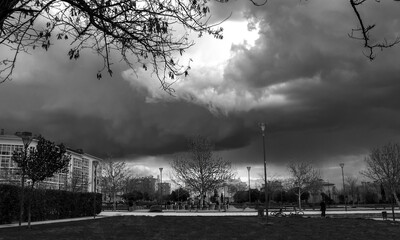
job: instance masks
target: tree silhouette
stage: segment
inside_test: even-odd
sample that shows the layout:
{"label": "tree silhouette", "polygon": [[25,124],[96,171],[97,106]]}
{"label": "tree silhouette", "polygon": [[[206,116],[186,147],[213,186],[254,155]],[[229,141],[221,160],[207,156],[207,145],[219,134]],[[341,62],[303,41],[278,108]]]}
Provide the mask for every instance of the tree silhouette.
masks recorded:
{"label": "tree silhouette", "polygon": [[114,161],[110,158],[102,163],[101,185],[103,193],[108,194],[112,197],[113,201],[113,210],[116,211],[116,207],[117,193],[123,190],[125,183],[126,185],[126,180],[130,175],[129,170],[124,161]]}
{"label": "tree silhouette", "polygon": [[[67,168],[70,161],[70,156],[66,155],[66,147],[62,144],[56,145],[55,143],[48,140],[41,136],[37,137],[38,141],[36,148],[31,148],[28,155],[27,155],[26,159],[23,158],[20,152],[14,152],[12,158],[18,165],[23,170],[22,174],[26,175],[31,181],[32,192],[34,193],[34,189],[35,183],[43,181],[47,178],[55,176],[54,174],[63,172],[65,173],[68,171]],[[28,212],[28,225],[30,229],[31,217],[31,201],[29,201]]]}
{"label": "tree silhouette", "polygon": [[352,199],[352,204],[354,207],[355,199],[355,195],[357,190],[357,186],[358,178],[351,176],[347,176],[346,178],[346,182],[348,186],[345,188],[350,192]]}
{"label": "tree silhouette", "polygon": [[303,194],[309,191],[316,186],[320,186],[320,175],[318,171],[309,163],[303,162],[290,162],[287,167],[291,178],[288,179],[288,184],[291,189],[295,189],[295,194],[297,195],[298,199],[299,208],[301,209],[301,199]]}
{"label": "tree silhouette", "polygon": [[177,155],[171,164],[173,170],[178,181],[184,183],[186,187],[200,194],[200,201],[202,201],[205,193],[221,187],[223,183],[232,178],[234,175],[231,168],[231,163],[213,154],[213,146],[207,138],[201,136],[197,136],[189,140],[188,147],[188,151]]}
{"label": "tree silhouette", "polygon": [[393,143],[389,143],[380,147],[373,148],[365,159],[366,166],[366,170],[362,171],[361,174],[383,185],[393,196],[398,206],[400,207],[400,202],[397,196],[397,192],[399,191],[400,179],[400,145]]}
{"label": "tree silhouette", "polygon": [[[191,64],[181,64],[177,55],[181,55],[195,43],[189,39],[189,32],[195,32],[200,35],[209,34],[221,40],[223,28],[209,22],[210,9],[207,5],[211,0],[135,0],[2,0],[0,4],[0,45],[9,49],[12,55],[0,60],[0,83],[11,78],[18,55],[22,52],[28,52],[36,48],[42,48],[47,51],[53,44],[54,39],[67,41],[72,45],[68,51],[68,56],[71,60],[78,59],[83,49],[90,49],[99,55],[103,60],[103,65],[96,74],[99,80],[105,71],[112,76],[112,68],[113,60],[110,55],[117,51],[125,63],[133,69],[139,66],[146,70],[152,67],[164,90],[171,91],[170,85],[177,76],[187,75]],[[260,5],[254,0],[248,0],[255,5]],[[214,0],[220,2],[228,2],[225,0]],[[181,34],[178,30],[184,30]]]}
{"label": "tree silhouette", "polygon": [[[180,76],[188,76],[190,68],[190,62],[182,63],[178,60],[186,50],[194,45],[194,41],[189,38],[189,32],[196,33],[200,36],[207,34],[211,35],[218,39],[223,39],[223,30],[219,23],[211,23],[209,3],[213,1],[223,3],[230,2],[228,0],[85,0],[1,0],[0,4],[0,47],[8,48],[9,52],[0,59],[0,83],[11,79],[19,54],[24,52],[28,53],[37,48],[42,48],[47,51],[54,43],[54,39],[67,41],[70,45],[67,55],[71,60],[79,59],[83,50],[90,49],[99,55],[103,62],[95,76],[100,80],[105,72],[113,76],[112,64],[117,61],[110,56],[118,53],[122,61],[135,71],[140,67],[146,70],[151,68],[161,83],[162,88],[172,94],[171,84]],[[375,25],[366,25],[358,9],[367,0],[348,0],[359,22],[359,26],[353,30],[349,36],[355,39],[362,40],[364,47],[368,50],[365,54],[371,61],[375,56],[375,49],[382,49],[392,47],[400,42],[399,37],[391,41],[385,40],[376,43],[371,40],[370,34]],[[261,6],[266,4],[268,0],[247,0],[255,6]]]}
{"label": "tree silhouette", "polygon": [[[370,33],[375,28],[375,24],[370,25],[366,25],[358,9],[360,5],[367,1],[365,0],[350,0],[350,3],[359,23],[358,27],[353,29],[349,36],[354,39],[360,40],[363,42],[364,46],[367,50],[365,56],[372,60],[375,58],[375,49],[383,50],[383,49],[391,47],[400,43],[400,36],[397,36],[394,40],[389,40],[385,39],[380,41],[372,41]],[[376,2],[380,2],[380,0],[375,0]],[[400,0],[393,0],[398,1]]]}

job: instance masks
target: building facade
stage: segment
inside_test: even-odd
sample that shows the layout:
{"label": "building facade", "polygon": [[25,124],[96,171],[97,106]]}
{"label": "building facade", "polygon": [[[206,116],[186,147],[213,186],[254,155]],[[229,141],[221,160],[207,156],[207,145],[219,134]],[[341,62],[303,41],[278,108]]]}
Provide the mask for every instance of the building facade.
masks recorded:
{"label": "building facade", "polygon": [[[163,197],[164,196],[171,194],[171,184],[167,182],[158,182],[157,185],[157,194],[162,194]],[[162,193],[161,192],[162,190]]]}
{"label": "building facade", "polygon": [[[101,167],[102,159],[85,153],[81,150],[77,150],[67,149],[66,155],[70,156],[71,160],[68,169],[67,173],[56,174],[52,177],[46,179],[42,182],[38,183],[37,187],[40,188],[66,190],[73,191],[94,192],[96,187],[96,191],[100,193],[100,187]],[[23,143],[21,137],[14,135],[8,135],[4,134],[4,130],[1,130],[0,135],[0,183],[6,183],[19,185],[21,181],[20,170],[17,164],[12,159],[13,151],[23,151]],[[35,148],[37,145],[37,140],[33,139],[28,148]],[[94,165],[98,165],[96,172]],[[25,184],[29,184],[29,178]],[[97,182],[95,185],[95,177]]]}
{"label": "building facade", "polygon": [[147,193],[150,197],[154,197],[156,193],[156,185],[157,179],[151,176],[147,176],[149,177],[142,177],[138,178],[130,179],[128,185],[127,183],[127,188],[126,192],[130,192],[137,191],[144,193]]}

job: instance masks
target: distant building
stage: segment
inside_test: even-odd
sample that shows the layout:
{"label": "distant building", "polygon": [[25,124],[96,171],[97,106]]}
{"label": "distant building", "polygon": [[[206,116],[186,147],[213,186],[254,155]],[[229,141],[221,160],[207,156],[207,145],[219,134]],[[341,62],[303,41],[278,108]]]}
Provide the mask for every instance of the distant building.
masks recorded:
{"label": "distant building", "polygon": [[143,177],[132,179],[129,180],[129,183],[128,183],[126,192],[131,192],[136,191],[144,193],[146,193],[150,196],[154,196],[156,192],[156,185],[157,179],[151,176],[147,176],[149,177]]}
{"label": "distant building", "polygon": [[[161,185],[160,181],[157,185],[157,193],[159,194],[162,189],[162,193],[163,196],[171,194],[171,184],[167,182],[163,182]],[[162,185],[162,188],[161,187]]]}
{"label": "distant building", "polygon": [[162,191],[162,196],[171,194],[171,183],[167,182],[165,182],[163,181],[161,185],[161,180],[159,174],[157,177],[157,193],[155,194],[160,194],[161,189]]}
{"label": "distant building", "polygon": [[[55,174],[53,177],[45,179],[42,183],[38,183],[38,187],[49,189],[56,189],[74,191],[85,191],[94,192],[94,162],[101,163],[103,159],[85,153],[81,150],[77,150],[67,149],[66,155],[71,156],[71,160],[69,165],[68,174]],[[13,152],[23,150],[23,143],[21,138],[15,135],[5,135],[3,128],[0,132],[0,183],[6,183],[19,185],[21,181],[20,169],[15,162],[11,160]],[[100,189],[100,181],[101,171],[99,166],[97,169],[97,185],[96,183],[97,193]],[[35,148],[38,142],[34,138],[28,148]],[[29,183],[29,179],[27,179],[27,184]]]}

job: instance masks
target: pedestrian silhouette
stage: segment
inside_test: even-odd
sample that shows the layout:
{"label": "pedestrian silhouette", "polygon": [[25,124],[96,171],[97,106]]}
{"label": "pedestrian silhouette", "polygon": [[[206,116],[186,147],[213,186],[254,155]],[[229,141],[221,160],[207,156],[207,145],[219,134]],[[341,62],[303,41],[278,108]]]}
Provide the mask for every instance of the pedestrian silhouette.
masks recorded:
{"label": "pedestrian silhouette", "polygon": [[325,199],[323,199],[320,204],[321,216],[321,217],[325,217],[326,213],[325,214],[326,210],[326,204],[324,200]]}

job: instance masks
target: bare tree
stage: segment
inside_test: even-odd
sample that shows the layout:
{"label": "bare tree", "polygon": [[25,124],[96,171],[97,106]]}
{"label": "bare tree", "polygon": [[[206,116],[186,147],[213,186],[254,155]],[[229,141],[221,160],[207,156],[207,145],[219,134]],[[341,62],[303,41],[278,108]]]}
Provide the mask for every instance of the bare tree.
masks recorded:
{"label": "bare tree", "polygon": [[287,167],[290,174],[290,178],[288,179],[288,183],[291,187],[296,189],[296,194],[298,197],[298,201],[299,207],[301,210],[301,195],[304,193],[309,191],[320,182],[320,174],[310,163],[302,162],[290,162]]}
{"label": "bare tree", "polygon": [[373,148],[365,159],[366,169],[360,173],[373,180],[382,184],[393,196],[398,206],[400,207],[400,203],[396,193],[399,189],[400,181],[400,148],[399,144],[389,143],[380,147]]}
{"label": "bare tree", "polygon": [[[210,22],[210,9],[208,5],[211,0],[143,0],[137,1],[125,0],[3,0],[0,3],[0,46],[10,49],[11,56],[1,59],[0,70],[0,83],[10,78],[13,72],[18,55],[22,52],[30,52],[31,49],[42,48],[47,51],[53,44],[54,39],[68,41],[71,45],[67,55],[71,59],[78,59],[84,49],[90,49],[99,55],[103,60],[103,65],[97,73],[97,79],[102,78],[102,72],[113,74],[112,67],[113,61],[111,57],[113,52],[118,52],[125,63],[134,70],[139,66],[146,70],[152,67],[165,90],[171,90],[170,85],[177,76],[187,75],[190,68],[189,63],[185,64],[179,63],[179,56],[195,43],[189,39],[189,32],[196,32],[200,35],[208,34],[222,40],[222,28]],[[248,0],[255,5],[263,5],[254,0]],[[220,2],[228,2],[225,0],[214,0]]]}
{"label": "bare tree", "polygon": [[124,185],[126,184],[126,180],[129,176],[129,171],[124,161],[116,162],[109,159],[103,163],[102,168],[102,176],[101,180],[103,192],[112,196],[113,202],[113,210],[116,211],[116,198],[118,193],[124,190]]}
{"label": "bare tree", "polygon": [[318,195],[321,194],[323,187],[323,180],[321,179],[316,180],[318,181],[313,181],[308,188],[311,195],[313,199],[313,210],[315,207],[315,205],[317,198]]}
{"label": "bare tree", "polygon": [[82,192],[87,191],[89,184],[89,178],[86,176],[82,174],[82,172],[74,170],[67,176],[65,177],[65,181],[64,186],[65,190],[75,192]]}
{"label": "bare tree", "polygon": [[[359,23],[358,27],[352,30],[351,34],[348,35],[354,39],[360,40],[363,42],[364,46],[367,50],[365,56],[372,60],[375,58],[375,52],[374,54],[375,49],[383,50],[383,49],[391,47],[400,43],[400,36],[398,36],[394,39],[390,41],[386,39],[381,41],[377,41],[373,42],[370,35],[371,31],[375,28],[375,24],[370,25],[366,25],[364,20],[359,11],[359,6],[367,0],[350,0],[350,3]],[[380,2],[380,0],[375,0],[376,2]],[[393,1],[399,1],[395,0]]]}
{"label": "bare tree", "polygon": [[175,174],[177,181],[185,183],[186,187],[200,194],[200,198],[201,204],[206,193],[222,186],[224,182],[234,177],[231,167],[231,163],[213,154],[213,146],[207,138],[200,136],[190,138],[188,145],[188,151],[177,155],[171,163],[171,166]]}
{"label": "bare tree", "polygon": [[[283,190],[284,188],[284,184],[286,187],[286,179],[282,179],[280,176],[273,174],[268,174],[267,181],[268,200],[272,199],[274,193],[279,190]],[[262,179],[262,182],[265,183],[265,178],[264,174],[258,174],[259,178]],[[264,188],[259,189],[265,191],[265,185]]]}
{"label": "bare tree", "polygon": [[352,204],[354,207],[355,198],[356,197],[354,197],[357,191],[357,186],[358,178],[350,176],[347,176],[346,178],[346,182],[348,185],[349,186],[345,188],[350,192],[350,194],[352,198]]}
{"label": "bare tree", "polygon": [[[178,76],[187,76],[190,69],[190,62],[181,64],[179,59],[186,50],[194,45],[194,41],[189,39],[189,32],[194,32],[201,36],[206,33],[222,40],[222,27],[210,22],[210,9],[208,5],[212,1],[224,3],[229,0],[144,0],[138,1],[124,0],[3,0],[0,3],[0,46],[10,50],[8,55],[0,59],[0,83],[11,79],[19,54],[24,52],[29,53],[32,49],[41,48],[47,51],[54,44],[54,39],[68,41],[71,47],[68,51],[68,57],[72,60],[78,59],[82,55],[82,50],[90,49],[99,55],[103,62],[96,75],[98,79],[102,78],[103,72],[113,75],[112,66],[115,61],[111,56],[114,52],[118,52],[122,61],[134,70],[140,67],[146,70],[151,67],[161,83],[163,89],[172,93],[171,85]],[[367,0],[349,0],[360,25],[351,31],[350,37],[364,41],[364,47],[368,49],[367,55],[371,60],[375,57],[374,50],[392,47],[400,42],[400,38],[391,41],[371,42],[370,32],[376,25],[365,25],[358,7]],[[268,0],[247,0],[257,6],[265,5]]]}

